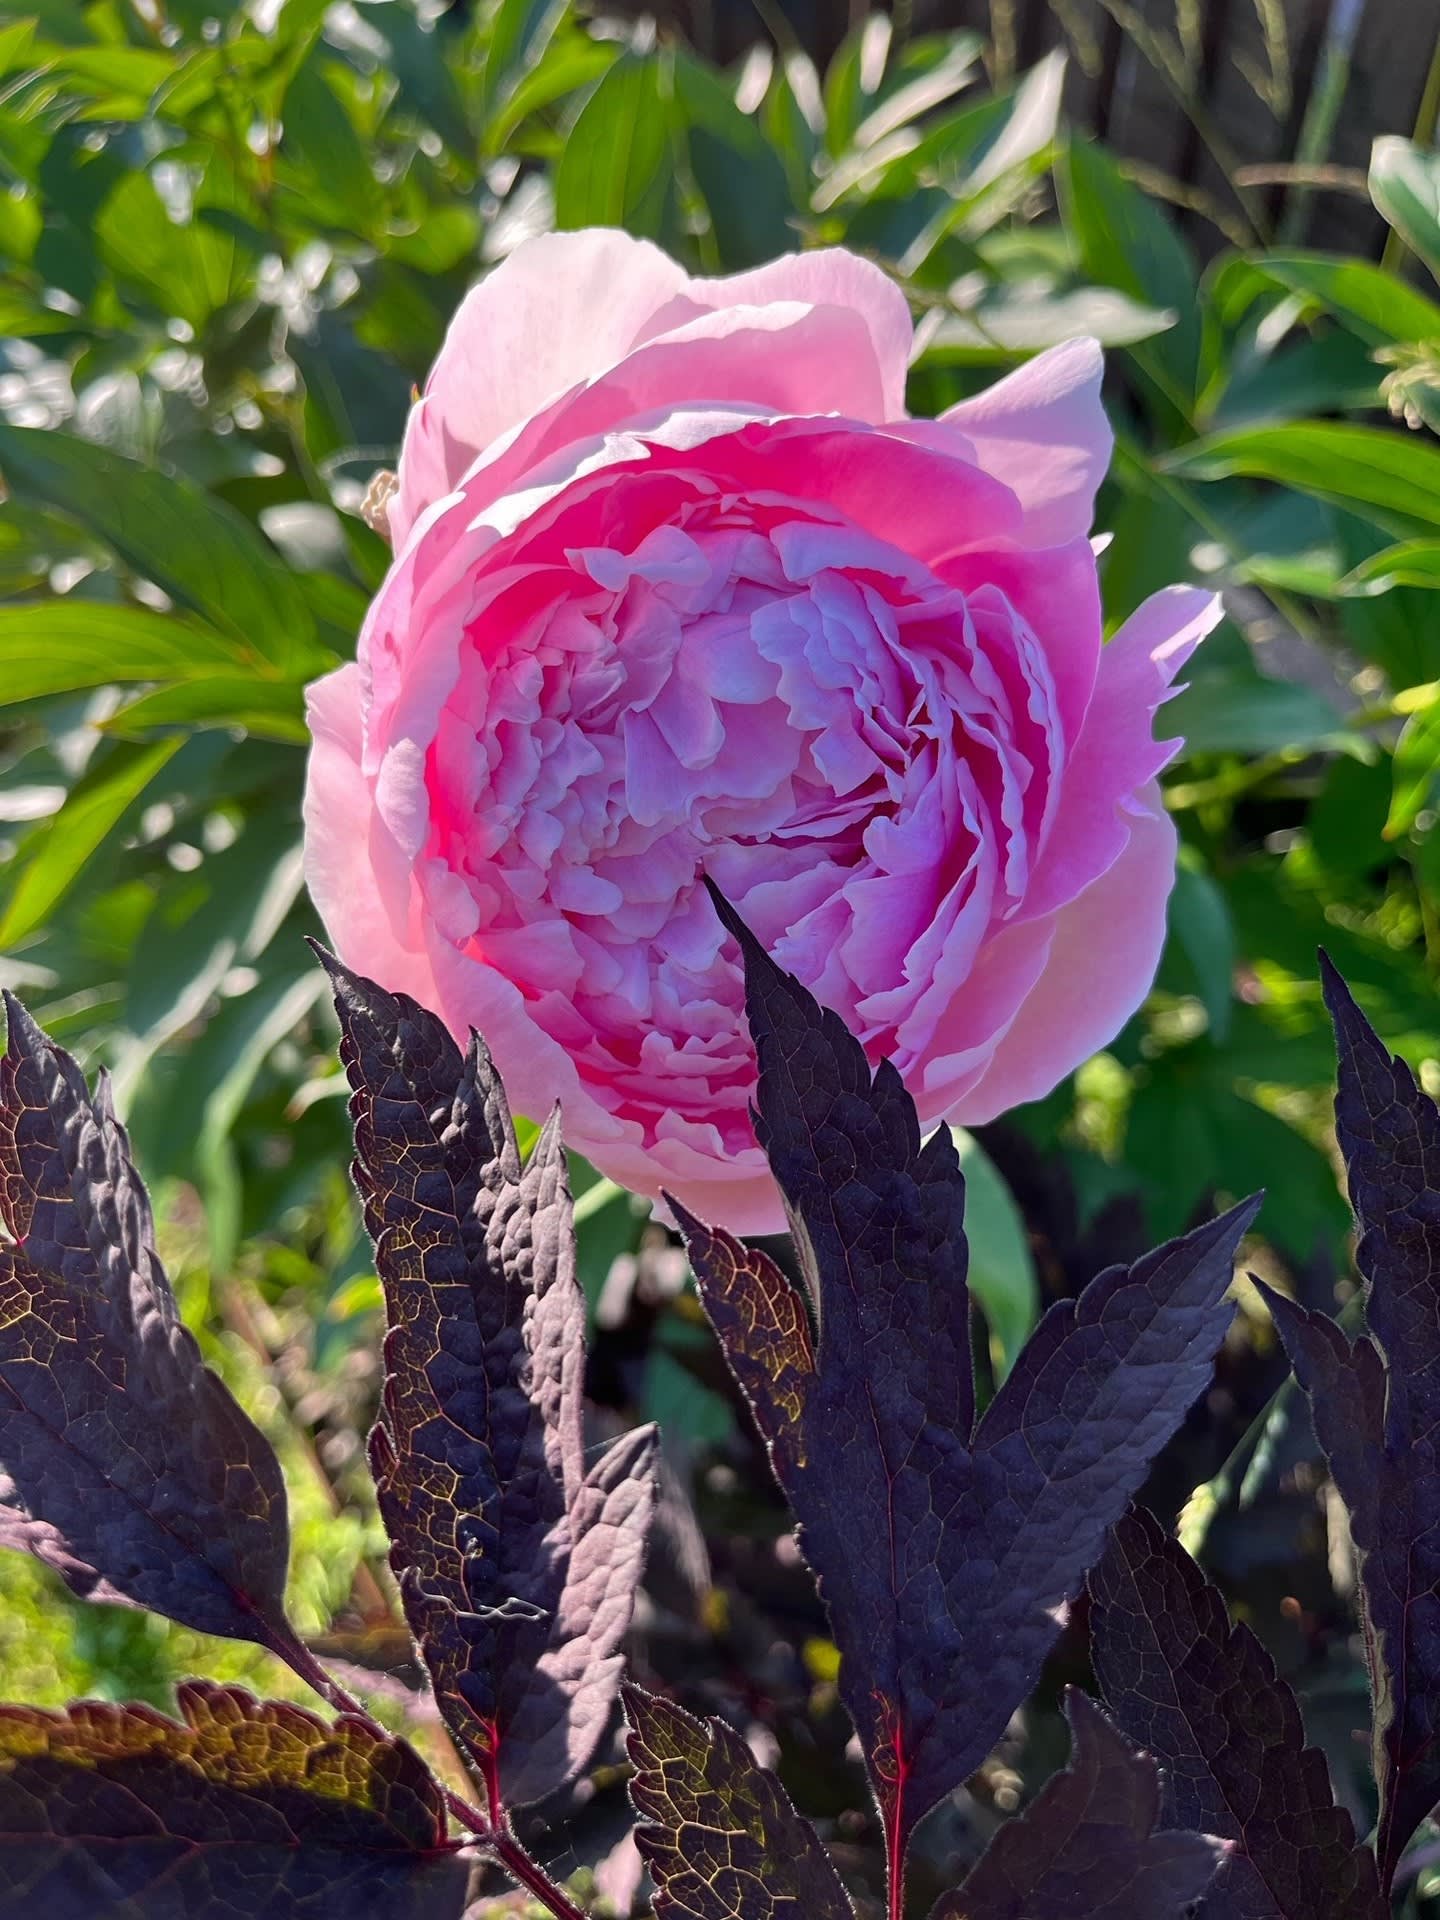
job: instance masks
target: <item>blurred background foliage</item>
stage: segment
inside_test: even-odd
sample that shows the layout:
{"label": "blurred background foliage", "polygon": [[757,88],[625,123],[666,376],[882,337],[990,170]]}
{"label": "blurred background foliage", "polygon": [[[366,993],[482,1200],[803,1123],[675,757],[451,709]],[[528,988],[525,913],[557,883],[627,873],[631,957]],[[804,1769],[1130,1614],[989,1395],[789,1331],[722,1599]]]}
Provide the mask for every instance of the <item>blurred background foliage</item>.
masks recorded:
{"label": "blurred background foliage", "polygon": [[[1346,1294],[1348,1224],[1327,1127],[1333,1065],[1313,957],[1326,944],[1384,1034],[1440,1092],[1440,445],[1440,157],[1433,150],[1440,58],[1433,61],[1418,127],[1376,141],[1367,184],[1382,240],[1366,258],[1296,245],[1297,221],[1237,185],[1225,207],[1167,189],[1065,118],[1065,49],[1017,71],[1012,40],[864,16],[822,65],[770,5],[758,43],[724,70],[651,22],[579,16],[561,0],[505,0],[442,16],[410,1],[34,0],[0,28],[0,971],[66,1045],[114,1071],[187,1317],[283,1449],[295,1501],[297,1609],[390,1714],[431,1737],[394,1628],[362,1450],[376,1389],[378,1291],[347,1183],[348,1126],[299,864],[304,684],[348,654],[388,554],[358,513],[370,477],[393,463],[407,408],[467,284],[531,233],[608,222],[654,238],[699,272],[736,271],[796,245],[844,244],[883,262],[907,287],[918,321],[911,410],[932,414],[1050,344],[1087,331],[1106,343],[1117,458],[1099,504],[1107,623],[1172,579],[1223,587],[1230,615],[1162,722],[1186,742],[1166,779],[1184,850],[1157,990],[1113,1046],[1043,1102],[965,1140],[977,1280],[1001,1368],[1043,1304],[1262,1180],[1269,1193],[1256,1261],[1317,1304]],[[867,1820],[835,1700],[833,1654],[668,1237],[620,1192],[577,1165],[583,1274],[597,1324],[591,1384],[600,1422],[660,1416],[674,1473],[642,1669],[681,1659],[698,1702],[758,1721],[799,1797],[863,1854]],[[1260,1316],[1242,1316],[1210,1397],[1161,1471],[1155,1497],[1186,1521],[1295,1673],[1357,1813],[1369,1790],[1348,1734],[1352,1619],[1319,1485]],[[36,1566],[0,1556],[0,1692],[54,1703],[76,1692],[163,1700],[175,1675],[198,1667],[286,1691],[260,1655],[117,1610],[76,1607]],[[994,1810],[1064,1749],[1042,1724],[975,1791]],[[600,1791],[594,1840],[570,1842],[625,1892]],[[1324,178],[1327,126],[1314,124],[1301,158]],[[1343,116],[1343,71],[1321,118]]]}

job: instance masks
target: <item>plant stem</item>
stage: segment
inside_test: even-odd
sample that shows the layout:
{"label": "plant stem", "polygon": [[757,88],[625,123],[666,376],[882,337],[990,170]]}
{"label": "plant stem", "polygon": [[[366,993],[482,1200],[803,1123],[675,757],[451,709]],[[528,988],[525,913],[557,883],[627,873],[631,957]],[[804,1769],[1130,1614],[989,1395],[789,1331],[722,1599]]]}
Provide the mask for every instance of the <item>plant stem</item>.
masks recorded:
{"label": "plant stem", "polygon": [[559,1920],[589,1920],[587,1916],[525,1851],[512,1834],[492,1832],[486,1845],[508,1873],[529,1891]]}
{"label": "plant stem", "polygon": [[304,1644],[296,1633],[278,1634],[266,1640],[267,1648],[283,1661],[337,1711],[356,1717],[372,1727],[378,1726],[365,1707],[337,1681]]}
{"label": "plant stem", "polygon": [[[479,1842],[517,1882],[528,1890],[559,1920],[589,1920],[587,1916],[528,1854],[503,1822],[503,1816],[493,1822],[454,1789],[442,1788],[448,1809],[459,1824],[475,1835]],[[360,1702],[336,1681],[297,1637],[276,1636],[266,1644],[337,1710],[356,1717],[379,1734],[384,1732]]]}

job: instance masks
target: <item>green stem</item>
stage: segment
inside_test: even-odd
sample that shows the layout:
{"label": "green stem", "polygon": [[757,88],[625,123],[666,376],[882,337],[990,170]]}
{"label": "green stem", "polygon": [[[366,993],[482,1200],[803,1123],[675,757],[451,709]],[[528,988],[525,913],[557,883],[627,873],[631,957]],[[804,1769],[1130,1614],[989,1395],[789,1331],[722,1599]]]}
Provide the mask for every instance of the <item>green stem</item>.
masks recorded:
{"label": "green stem", "polygon": [[[1309,97],[1293,160],[1306,168],[1320,165],[1327,159],[1349,81],[1353,48],[1363,10],[1359,0],[1344,0],[1332,11],[1321,59],[1319,80]],[[1309,201],[1309,189],[1302,184],[1287,200],[1277,236],[1280,245],[1294,245],[1301,235]]]}

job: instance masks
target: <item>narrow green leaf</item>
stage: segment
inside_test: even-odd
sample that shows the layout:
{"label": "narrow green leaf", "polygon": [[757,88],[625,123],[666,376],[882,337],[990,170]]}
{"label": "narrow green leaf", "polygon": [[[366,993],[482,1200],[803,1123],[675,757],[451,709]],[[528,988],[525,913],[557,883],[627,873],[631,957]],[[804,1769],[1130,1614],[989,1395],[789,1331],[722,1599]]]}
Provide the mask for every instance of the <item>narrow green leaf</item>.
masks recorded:
{"label": "narrow green leaf", "polygon": [[108,732],[132,736],[156,726],[237,728],[254,736],[305,745],[309,737],[305,723],[302,684],[296,680],[266,681],[252,675],[222,674],[197,678],[142,694],[115,713],[105,724]]}
{"label": "narrow green leaf", "polygon": [[980,1143],[968,1131],[955,1126],[951,1130],[965,1180],[965,1233],[969,1248],[969,1284],[984,1311],[998,1354],[997,1377],[1002,1378],[1009,1372],[1039,1316],[1039,1293],[1033,1255],[1021,1214],[1006,1182]]}
{"label": "narrow green leaf", "polygon": [[1388,592],[1394,586],[1413,586],[1440,590],[1440,540],[1413,540],[1392,545],[1383,549],[1352,568],[1339,582],[1339,592],[1356,597],[1370,597]]}
{"label": "narrow green leaf", "polygon": [[1425,524],[1440,526],[1440,449],[1403,432],[1338,421],[1299,421],[1223,432],[1196,443],[1165,461],[1166,470],[1194,479],[1220,479],[1238,475],[1270,481],[1333,500],[1383,524],[1394,523],[1401,531]]}
{"label": "narrow green leaf", "polygon": [[242,277],[237,271],[236,239],[209,222],[195,218],[183,223],[171,218],[148,174],[137,172],[120,181],[97,216],[94,230],[101,257],[116,275],[126,298],[145,302],[167,317],[180,318],[200,334],[218,311],[237,295]]}
{"label": "narrow green leaf", "polygon": [[566,141],[555,177],[555,225],[562,230],[615,225],[652,238],[660,231],[670,173],[669,120],[661,94],[659,59],[626,53],[609,69],[586,102]]}
{"label": "narrow green leaf", "polygon": [[1258,254],[1243,262],[1230,262],[1227,270],[1233,275],[1238,267],[1245,279],[1236,282],[1229,304],[1232,317],[1268,284],[1305,297],[1355,330],[1372,345],[1440,337],[1440,305],[1395,274],[1365,259],[1323,253],[1282,250]]}
{"label": "narrow green leaf", "polygon": [[887,93],[856,128],[852,141],[856,148],[868,147],[928,113],[965,87],[977,75],[984,39],[977,33],[956,33],[953,43],[934,65]]}
{"label": "narrow green leaf", "polygon": [[567,11],[565,0],[500,0],[490,15],[482,72],[482,117],[488,119],[502,99],[511,93],[522,76],[550,64],[545,53]]}
{"label": "narrow green leaf", "polygon": [[311,664],[315,624],[300,589],[276,553],[240,514],[190,481],[141,464],[68,434],[0,424],[0,477],[17,498],[59,509],[109,545],[127,566],[270,660],[298,673]]}
{"label": "narrow green leaf", "polygon": [[1264,753],[1289,748],[1298,750],[1333,743],[1342,728],[1338,713],[1312,689],[1295,683],[1264,678],[1252,672],[1224,670],[1198,675],[1184,692],[1165,706],[1157,720],[1157,735],[1183,739],[1186,753]]}
{"label": "narrow green leaf", "polygon": [[758,265],[793,247],[797,237],[790,224],[793,208],[783,164],[757,123],[740,111],[731,95],[710,70],[680,51],[675,57],[673,109],[677,134],[684,141],[693,178],[709,213],[721,267],[730,272]]}
{"label": "narrow green leaf", "polygon": [[23,867],[0,916],[0,949],[9,947],[42,925],[79,876],[83,868],[184,741],[178,736],[145,745],[120,744],[78,782],[58,812],[29,837],[22,853]]}
{"label": "narrow green leaf", "polygon": [[1440,777],[1440,698],[1408,720],[1394,749],[1391,804],[1383,832],[1386,839],[1394,839],[1410,830],[1428,804]]}
{"label": "narrow green leaf", "polygon": [[1184,415],[1190,415],[1198,385],[1201,334],[1195,267],[1173,224],[1141,189],[1124,176],[1115,160],[1092,140],[1077,138],[1071,140],[1061,178],[1064,215],[1087,279],[1118,289],[1143,305],[1176,313],[1176,326],[1162,336],[1131,348],[1137,363]]}
{"label": "narrow green leaf", "polygon": [[1210,1036],[1218,1047],[1228,1040],[1233,1006],[1232,982],[1237,954],[1234,928],[1225,896],[1192,847],[1183,847],[1179,856],[1175,884],[1169,904],[1169,928],[1191,966],[1208,1019]]}
{"label": "narrow green leaf", "polygon": [[129,606],[60,597],[51,601],[0,607],[0,656],[6,664],[0,679],[0,705],[110,684],[178,679],[237,668],[244,656],[231,640],[180,617]]}
{"label": "narrow green leaf", "polygon": [[1369,188],[1374,205],[1407,244],[1440,278],[1440,153],[1428,152],[1403,137],[1387,134],[1374,142],[1369,173]]}
{"label": "narrow green leaf", "polygon": [[242,1195],[239,1170],[231,1135],[267,1057],[294,1030],[325,993],[326,981],[305,955],[305,967],[287,957],[265,971],[253,990],[228,1004],[205,1035],[204,1055],[209,1074],[201,1127],[194,1147],[196,1172],[205,1207],[212,1259],[217,1270],[225,1270],[233,1260],[240,1236]]}

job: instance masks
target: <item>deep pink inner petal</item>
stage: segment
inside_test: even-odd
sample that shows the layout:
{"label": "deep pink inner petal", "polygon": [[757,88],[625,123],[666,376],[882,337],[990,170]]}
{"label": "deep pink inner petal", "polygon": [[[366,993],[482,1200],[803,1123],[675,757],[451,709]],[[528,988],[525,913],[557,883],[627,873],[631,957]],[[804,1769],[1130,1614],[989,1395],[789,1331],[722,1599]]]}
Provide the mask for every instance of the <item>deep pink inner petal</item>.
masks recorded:
{"label": "deep pink inner petal", "polygon": [[[932,452],[889,439],[880,447],[892,492],[865,465],[883,436],[813,430],[803,444],[827,471],[816,505],[793,441],[743,430],[688,463],[682,454],[610,469],[601,487],[581,480],[491,548],[464,598],[457,662],[424,765],[430,828],[417,874],[429,914],[462,954],[505,975],[605,1108],[652,1140],[687,1115],[714,1127],[729,1152],[749,1146],[753,1062],[740,1017],[738,976],[699,878],[710,873],[756,928],[877,1051],[921,1052],[945,1006],[935,983],[962,979],[988,935],[1018,908],[1046,836],[1066,753],[1059,694],[1043,648],[1003,591],[986,585],[966,592],[916,553],[947,561],[989,537],[1006,540],[1014,498],[963,464],[942,474]],[[931,493],[900,546],[897,485],[923,481]]]}

